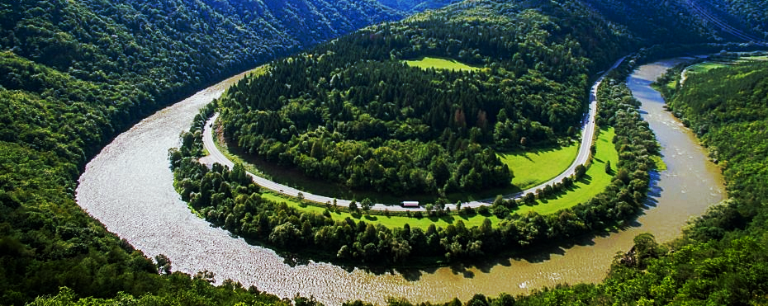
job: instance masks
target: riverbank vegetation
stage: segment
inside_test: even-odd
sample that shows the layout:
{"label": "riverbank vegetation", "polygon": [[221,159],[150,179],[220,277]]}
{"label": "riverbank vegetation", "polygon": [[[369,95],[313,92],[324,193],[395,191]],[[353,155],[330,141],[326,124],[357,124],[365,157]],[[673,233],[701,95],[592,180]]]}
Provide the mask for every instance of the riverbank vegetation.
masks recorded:
{"label": "riverbank vegetation", "polygon": [[43,1],[19,0],[0,3],[0,305],[22,305],[39,296],[57,293],[62,286],[67,286],[79,295],[100,298],[114,297],[119,292],[167,301],[175,300],[208,305],[262,300],[269,304],[277,300],[274,296],[235,293],[228,287],[220,288],[183,274],[160,276],[157,265],[147,256],[113,234],[79,207],[74,199],[77,180],[87,161],[98,153],[112,138],[169,102],[176,101],[209,84],[283,53],[356,29],[369,23],[396,19],[398,15],[367,2],[336,6],[331,3],[314,1],[327,12],[339,12],[334,16],[316,16],[295,7],[302,21],[313,21],[328,30],[297,36],[308,28],[286,26],[298,23],[285,7],[269,7],[283,2],[270,2],[261,16],[247,15],[242,2],[228,7],[222,1],[213,6],[199,1]]}
{"label": "riverbank vegetation", "polygon": [[[37,1],[23,0],[0,3],[0,108],[0,229],[0,305],[22,305],[41,295],[37,304],[69,303],[79,297],[87,304],[117,303],[159,305],[290,304],[226,280],[222,286],[211,286],[209,273],[190,276],[177,272],[160,276],[156,263],[83,212],[74,201],[76,179],[87,161],[100,151],[111,138],[161,107],[230,74],[253,67],[260,62],[341,34],[371,23],[395,18],[391,11],[385,12],[369,1],[69,1]],[[623,14],[663,24],[647,26],[640,37],[680,30],[664,37],[671,41],[691,37],[685,30],[687,25],[673,22],[682,11],[667,10],[667,6],[654,3],[641,6],[672,13],[670,18],[648,18],[635,12]],[[608,54],[596,55],[593,59],[608,61],[624,50],[595,39],[596,34],[579,43],[587,50],[613,50]],[[719,227],[734,220],[725,217],[722,221],[710,218],[700,222],[710,225],[704,231],[720,232]],[[617,18],[612,25],[591,27],[588,32],[606,30],[620,32],[625,23]],[[578,294],[592,289],[582,286],[570,291],[549,291],[553,300],[559,294]],[[534,37],[544,34],[536,26],[519,30]],[[727,243],[712,243],[717,250],[739,251]],[[713,251],[703,247],[696,258],[703,262]],[[559,58],[548,54],[533,52],[536,61]],[[761,253],[752,252],[746,263],[761,262]],[[294,305],[305,305],[311,301],[297,297]],[[550,34],[560,33],[560,27],[544,28]],[[53,297],[62,285],[70,288]],[[615,286],[631,295],[636,291]],[[639,272],[625,277],[629,283]],[[672,280],[686,280],[689,273]],[[565,0],[564,6],[579,5]],[[760,250],[747,242],[744,247]],[[566,13],[556,18],[570,19]],[[608,66],[603,61],[594,67]]]}
{"label": "riverbank vegetation", "polygon": [[[761,305],[768,302],[768,277],[768,231],[765,220],[768,215],[765,204],[768,200],[768,189],[764,183],[766,175],[764,164],[768,161],[764,141],[768,114],[764,113],[768,100],[763,93],[768,79],[768,67],[766,63],[749,62],[713,70],[693,76],[682,89],[664,95],[675,113],[688,119],[691,127],[707,126],[707,131],[698,134],[712,152],[720,152],[717,148],[729,147],[723,152],[714,154],[724,171],[730,199],[712,207],[705,215],[691,220],[682,237],[665,245],[657,244],[650,233],[636,236],[634,248],[625,254],[618,254],[605,280],[597,284],[559,285],[534,291],[530,295],[513,297],[504,293],[494,298],[479,294],[462,303],[458,300],[431,305],[691,305]],[[639,63],[665,57],[663,53],[643,52],[635,58]],[[615,80],[623,80],[632,69],[632,65],[623,65],[614,76]],[[413,303],[402,299],[392,299],[387,304],[393,306],[426,305]],[[624,84],[614,86],[625,94],[614,96],[620,100],[631,101]],[[668,72],[668,78],[679,80],[681,68]],[[347,302],[345,306],[369,306],[364,301]],[[734,144],[733,134],[743,138]]]}
{"label": "riverbank vegetation", "polygon": [[[238,235],[283,249],[306,252],[311,249],[314,255],[327,259],[348,261],[370,265],[393,264],[442,258],[449,261],[476,259],[486,254],[519,251],[536,244],[581,235],[616,224],[621,224],[640,210],[649,184],[649,171],[656,165],[650,157],[658,153],[658,144],[636,109],[638,102],[630,98],[626,87],[605,85],[600,87],[598,94],[601,102],[600,124],[610,129],[598,141],[592,168],[583,168],[576,177],[546,188],[522,200],[497,200],[491,208],[479,208],[476,213],[486,217],[493,213],[499,221],[495,223],[487,217],[479,226],[470,227],[460,218],[442,228],[430,223],[426,230],[406,224],[401,227],[390,228],[372,220],[352,218],[336,219],[330,210],[335,208],[331,202],[323,213],[314,213],[301,207],[302,203],[296,207],[270,197],[264,197],[246,174],[242,164],[237,164],[231,170],[216,164],[210,169],[197,161],[202,155],[202,134],[204,124],[217,105],[211,104],[198,115],[190,132],[182,134],[183,146],[169,153],[177,187],[183,199],[208,220]],[[542,215],[533,211],[522,214],[509,212],[524,203],[535,205],[537,198],[542,201],[556,201],[562,190],[571,190],[580,181],[593,179],[587,172],[593,170],[594,180],[606,184],[604,189],[596,188],[598,195],[584,199],[584,203],[566,202],[569,207],[548,215]],[[365,214],[372,203],[366,198],[352,207],[352,214]],[[427,213],[427,217],[440,217],[448,213],[440,206],[444,203],[435,203]],[[607,171],[605,165],[612,161],[614,166]],[[599,155],[609,151],[612,145],[615,151],[607,155]]]}

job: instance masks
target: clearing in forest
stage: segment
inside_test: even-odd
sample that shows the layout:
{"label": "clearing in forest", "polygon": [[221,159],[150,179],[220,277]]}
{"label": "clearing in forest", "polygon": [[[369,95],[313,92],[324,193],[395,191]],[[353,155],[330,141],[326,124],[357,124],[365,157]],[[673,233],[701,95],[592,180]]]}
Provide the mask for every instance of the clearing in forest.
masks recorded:
{"label": "clearing in forest", "polygon": [[430,68],[447,70],[464,71],[478,71],[483,68],[473,67],[452,59],[445,59],[439,58],[425,57],[419,60],[404,61],[408,66],[415,67],[423,69],[428,69]]}

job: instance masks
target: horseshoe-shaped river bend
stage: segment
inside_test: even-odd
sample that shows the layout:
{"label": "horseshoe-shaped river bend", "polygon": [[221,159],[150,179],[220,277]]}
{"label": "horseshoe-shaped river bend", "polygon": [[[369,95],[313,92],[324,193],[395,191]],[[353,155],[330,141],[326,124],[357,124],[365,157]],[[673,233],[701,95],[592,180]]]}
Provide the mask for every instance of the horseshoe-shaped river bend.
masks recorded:
{"label": "horseshoe-shaped river bend", "polygon": [[650,124],[663,148],[662,153],[668,169],[655,175],[648,206],[628,229],[583,239],[570,246],[555,246],[525,257],[498,259],[483,265],[468,267],[447,267],[419,270],[396,270],[375,273],[317,262],[293,266],[285,263],[284,258],[267,248],[251,245],[193,215],[173,188],[173,178],[167,157],[169,148],[179,147],[179,134],[190,127],[193,118],[201,107],[220,96],[228,86],[244,76],[237,75],[162,110],[147,118],[119,136],[88,164],[79,182],[77,201],[88,213],[99,220],[111,231],[124,238],[148,256],[164,253],[172,260],[174,270],[190,273],[206,270],[214,272],[217,281],[230,279],[282,297],[311,296],[328,305],[338,305],[345,301],[357,299],[383,304],[388,296],[405,297],[412,301],[446,301],[456,297],[466,300],[476,293],[495,295],[501,293],[524,294],[533,289],[563,283],[598,282],[603,279],[616,252],[629,250],[637,233],[650,232],[662,243],[678,236],[689,217],[702,215],[709,205],[721,201],[725,195],[723,180],[719,168],[707,160],[706,153],[693,134],[663,108],[664,101],[658,93],[650,87],[650,83],[681,60],[666,60],[639,67],[626,81],[642,104],[643,116]]}

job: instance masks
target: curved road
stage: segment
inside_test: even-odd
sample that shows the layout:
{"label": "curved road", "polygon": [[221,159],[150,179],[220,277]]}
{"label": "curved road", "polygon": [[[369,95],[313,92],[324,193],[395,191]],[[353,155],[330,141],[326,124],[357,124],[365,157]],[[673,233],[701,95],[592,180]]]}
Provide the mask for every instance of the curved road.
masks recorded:
{"label": "curved road", "polygon": [[701,216],[710,204],[719,202],[726,195],[720,168],[708,161],[706,149],[700,147],[695,136],[663,108],[664,100],[649,86],[664,71],[682,62],[678,60],[643,65],[626,81],[633,93],[643,104],[644,116],[659,140],[667,169],[660,173],[654,173],[646,209],[629,228],[580,240],[567,245],[552,244],[529,255],[512,258],[503,257],[474,265],[378,271],[352,269],[314,261],[297,263],[270,249],[249,244],[243,238],[233,238],[230,232],[214,226],[192,213],[173,186],[173,174],[169,167],[168,149],[180,146],[179,134],[188,129],[199,109],[219,96],[238,77],[209,88],[152,115],[117,137],[89,162],[80,178],[76,195],[78,204],[111,232],[126,240],[149,257],[164,253],[172,260],[175,270],[193,275],[199,271],[207,270],[215,273],[217,284],[229,279],[284,298],[291,298],[299,294],[306,297],[311,296],[329,306],[340,305],[346,301],[358,299],[385,306],[388,296],[407,298],[412,301],[446,302],[456,297],[469,301],[477,292],[492,297],[504,292],[514,295],[531,293],[535,288],[551,287],[564,283],[598,283],[603,280],[616,252],[631,249],[635,235],[650,231],[661,244],[678,237],[690,216]]}
{"label": "curved road", "polygon": [[[597,99],[597,90],[607,74],[620,65],[627,56],[620,59],[595,82],[591,89],[590,94],[589,112],[583,122],[581,142],[578,155],[568,169],[556,177],[546,182],[518,193],[505,195],[504,199],[516,199],[549,185],[555,184],[574,174],[577,166],[585,164],[589,160],[596,129]],[[290,196],[297,197],[300,192],[306,200],[321,203],[333,202],[334,198],[303,192],[292,187],[280,184],[248,172],[248,174],[256,184],[264,188]],[[235,164],[223,155],[214,143],[212,129],[213,124],[218,117],[217,113],[206,123],[203,135],[204,147],[210,154],[199,161],[209,166],[216,163],[232,168]],[[410,211],[425,211],[425,207],[413,208],[405,208],[400,206],[377,203],[371,207],[371,210]],[[477,207],[491,205],[494,198],[462,203],[462,207]],[[352,201],[341,199],[336,199],[338,205],[348,207]],[[455,204],[446,204],[446,208],[456,209]]]}

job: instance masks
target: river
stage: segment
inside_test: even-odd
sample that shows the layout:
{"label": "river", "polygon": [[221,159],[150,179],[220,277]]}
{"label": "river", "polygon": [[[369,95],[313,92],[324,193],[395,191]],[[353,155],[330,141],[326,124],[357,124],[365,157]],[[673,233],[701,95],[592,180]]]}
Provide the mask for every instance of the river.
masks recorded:
{"label": "river", "polygon": [[640,67],[627,81],[634,93],[643,103],[644,118],[648,120],[663,147],[662,151],[668,170],[654,176],[653,190],[647,208],[628,229],[587,238],[568,246],[553,246],[529,256],[497,260],[473,267],[446,267],[422,270],[400,270],[372,273],[357,269],[347,269],[330,264],[312,262],[302,265],[290,265],[271,249],[251,245],[193,215],[172,187],[173,178],[167,158],[168,149],[179,145],[179,134],[190,126],[194,116],[200,108],[222,94],[226,87],[243,76],[239,75],[204,90],[149,117],[119,136],[88,164],[80,179],[76,197],[79,205],[113,232],[125,239],[149,256],[165,254],[173,261],[173,270],[191,273],[206,270],[214,272],[216,280],[232,279],[246,286],[255,285],[261,290],[283,297],[293,297],[296,293],[314,297],[327,305],[338,305],[347,300],[359,299],[383,304],[387,296],[405,297],[412,301],[446,301],[456,297],[466,300],[476,293],[496,295],[502,292],[525,294],[531,290],[560,283],[597,282],[603,279],[616,252],[629,250],[637,233],[648,232],[654,234],[661,243],[676,238],[690,216],[701,215],[710,204],[719,202],[724,196],[724,184],[718,168],[706,159],[706,153],[692,134],[662,108],[663,98],[649,87],[650,82],[673,65],[675,61],[664,61]]}

